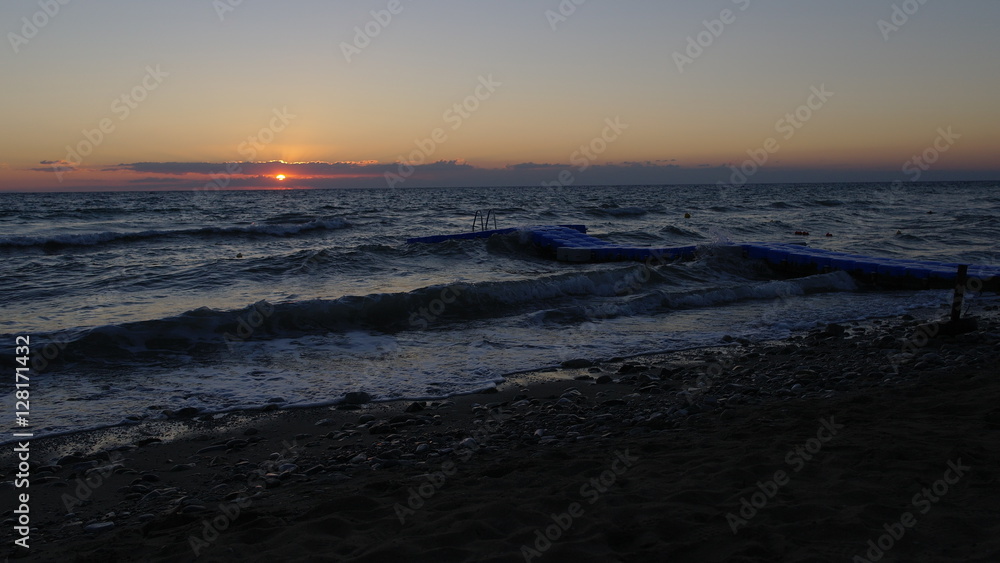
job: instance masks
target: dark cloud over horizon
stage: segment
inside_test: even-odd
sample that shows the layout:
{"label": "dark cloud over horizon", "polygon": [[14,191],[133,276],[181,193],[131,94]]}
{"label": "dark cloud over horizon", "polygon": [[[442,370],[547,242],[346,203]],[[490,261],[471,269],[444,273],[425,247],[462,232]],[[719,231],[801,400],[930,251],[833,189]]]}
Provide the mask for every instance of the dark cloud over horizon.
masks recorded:
{"label": "dark cloud over horizon", "polygon": [[[500,168],[488,168],[457,161],[439,161],[411,166],[407,163],[353,162],[161,162],[123,163],[101,169],[112,172],[130,172],[149,176],[122,181],[133,189],[246,189],[276,187],[301,188],[349,188],[432,187],[621,185],[715,184],[734,181],[733,169],[727,166],[704,163],[689,167],[676,164],[674,159],[660,159],[654,161],[596,164],[585,167],[571,164],[526,162],[510,164]],[[746,179],[746,183],[884,182],[906,179],[897,171],[795,169],[773,166],[761,169]],[[987,179],[996,173],[971,171],[934,171],[924,179],[935,181],[955,181]],[[288,178],[282,182],[275,179],[276,174],[284,174]],[[736,177],[736,188],[744,181]],[[53,166],[60,161],[45,161]],[[52,171],[50,167],[34,170]]]}

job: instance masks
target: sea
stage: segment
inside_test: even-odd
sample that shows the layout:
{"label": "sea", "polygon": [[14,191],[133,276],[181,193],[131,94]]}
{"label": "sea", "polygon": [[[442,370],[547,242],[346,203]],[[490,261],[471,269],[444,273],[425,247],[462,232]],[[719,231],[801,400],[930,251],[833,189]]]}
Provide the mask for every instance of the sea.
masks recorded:
{"label": "sea", "polygon": [[[486,390],[517,374],[580,359],[595,361],[721,345],[734,339],[769,341],[834,322],[864,321],[944,306],[952,299],[949,290],[893,291],[861,286],[841,272],[788,280],[727,246],[730,242],[781,241],[864,254],[989,265],[1000,265],[1000,193],[996,182],[895,184],[798,184],[730,186],[603,186],[80,193],[0,193],[0,365],[13,372],[24,339],[29,343],[30,427],[35,437],[165,418],[190,406],[202,413],[338,404],[348,392],[365,392],[375,400],[427,400]],[[489,228],[582,223],[591,235],[616,243],[662,247],[698,245],[699,258],[684,262],[560,263],[540,253],[523,231],[476,240],[454,240],[436,244],[407,244],[410,237],[467,232],[484,225],[477,211],[489,216]],[[17,432],[13,373],[3,394],[3,426]]]}

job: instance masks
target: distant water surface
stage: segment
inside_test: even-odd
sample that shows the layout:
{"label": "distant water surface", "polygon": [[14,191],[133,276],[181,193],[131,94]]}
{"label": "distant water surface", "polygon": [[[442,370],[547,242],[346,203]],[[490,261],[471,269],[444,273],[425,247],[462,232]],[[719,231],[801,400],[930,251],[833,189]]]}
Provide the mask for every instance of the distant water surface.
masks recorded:
{"label": "distant water surface", "polygon": [[[191,406],[210,411],[261,406],[269,401],[284,405],[329,404],[348,391],[364,390],[382,399],[442,397],[489,387],[515,371],[554,365],[571,358],[603,358],[718,343],[724,334],[762,340],[828,322],[879,317],[944,303],[948,292],[862,291],[846,275],[834,273],[797,280],[779,280],[763,267],[717,247],[721,241],[794,241],[854,253],[1000,265],[1000,194],[995,183],[891,185],[885,184],[771,185],[719,189],[715,186],[419,189],[59,194],[0,194],[0,341],[9,343],[4,362],[9,364],[15,335],[31,335],[39,371],[32,376],[32,417],[38,435],[161,416],[161,410]],[[707,252],[696,262],[644,266],[630,263],[567,265],[536,256],[520,234],[431,245],[406,245],[406,237],[470,231],[475,210],[494,210],[500,227],[539,224],[586,224],[593,235],[615,242],[653,246],[701,245]]]}

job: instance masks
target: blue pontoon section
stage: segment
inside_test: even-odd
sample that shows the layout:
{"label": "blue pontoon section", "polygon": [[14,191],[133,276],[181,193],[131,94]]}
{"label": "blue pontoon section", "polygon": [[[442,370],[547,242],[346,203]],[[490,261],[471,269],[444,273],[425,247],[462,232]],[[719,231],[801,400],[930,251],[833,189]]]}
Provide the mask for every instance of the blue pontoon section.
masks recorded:
{"label": "blue pontoon section", "polygon": [[[897,283],[901,285],[920,285],[947,286],[954,283],[957,276],[958,263],[948,263],[900,258],[875,257],[828,250],[787,243],[754,242],[740,245],[748,258],[765,260],[770,265],[778,269],[800,274],[818,273],[841,270],[863,279],[883,283]],[[985,283],[995,284],[1000,278],[1000,267],[969,265],[967,277],[977,279]]]}
{"label": "blue pontoon section", "polygon": [[[754,242],[737,245],[747,258],[763,260],[776,270],[792,275],[805,275],[841,270],[863,281],[889,286],[923,288],[952,286],[957,275],[958,264],[898,258],[874,257],[827,250],[789,243]],[[695,258],[697,251],[695,246],[664,248],[635,247],[615,244],[586,234],[587,228],[582,225],[558,225],[554,226],[534,226],[415,238],[409,239],[407,243],[436,243],[448,240],[486,238],[496,234],[505,234],[519,231],[530,237],[530,241],[544,252],[561,261],[574,262],[643,261],[651,259],[659,261],[688,260]],[[968,278],[980,280],[984,287],[995,291],[1000,283],[1000,267],[969,265]]]}
{"label": "blue pontoon section", "polygon": [[406,243],[438,243],[450,240],[477,239],[516,232],[525,233],[533,244],[560,261],[575,262],[642,261],[652,258],[660,260],[691,259],[695,257],[696,248],[692,246],[672,248],[654,248],[619,245],[587,235],[587,228],[583,225],[557,225],[553,226],[533,226],[479,231],[467,233],[421,237],[408,239]]}
{"label": "blue pontoon section", "polygon": [[634,247],[614,244],[588,235],[581,231],[560,226],[530,227],[531,241],[540,247],[554,252],[557,260],[572,262],[641,261],[652,258],[658,260],[693,259],[697,249],[693,246],[666,248]]}

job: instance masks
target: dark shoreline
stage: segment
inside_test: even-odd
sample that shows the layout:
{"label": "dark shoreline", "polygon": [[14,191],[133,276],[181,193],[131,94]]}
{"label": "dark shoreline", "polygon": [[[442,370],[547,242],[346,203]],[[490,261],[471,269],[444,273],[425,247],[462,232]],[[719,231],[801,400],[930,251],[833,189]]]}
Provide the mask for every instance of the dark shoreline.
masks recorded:
{"label": "dark shoreline", "polygon": [[[1000,362],[1000,325],[995,305],[972,311],[980,317],[979,330],[968,335],[931,337],[922,347],[911,344],[922,319],[887,319],[833,326],[774,343],[735,343],[722,347],[636,357],[621,361],[512,378],[495,393],[459,396],[445,401],[369,403],[352,410],[322,407],[264,412],[242,411],[212,423],[193,420],[145,424],[32,441],[32,460],[46,460],[74,449],[85,455],[64,459],[62,466],[32,467],[30,561],[194,561],[192,542],[222,510],[247,503],[201,551],[198,561],[258,560],[338,560],[524,560],[519,546],[531,544],[534,531],[580,499],[576,491],[627,448],[642,460],[592,505],[582,504],[588,528],[571,527],[542,560],[561,560],[557,553],[580,560],[643,560],[659,549],[675,560],[777,560],[795,553],[811,553],[805,560],[843,560],[864,552],[866,534],[843,538],[845,549],[857,544],[856,553],[811,552],[792,535],[777,543],[761,539],[784,525],[798,529],[801,507],[776,495],[770,514],[785,513],[786,523],[750,519],[743,533],[731,534],[725,514],[737,512],[754,483],[782,468],[782,456],[753,453],[768,449],[786,450],[816,434],[819,418],[847,411],[868,449],[847,455],[837,441],[821,451],[839,452],[861,468],[890,436],[902,445],[920,437],[895,435],[878,426],[900,422],[885,414],[952,395],[963,399],[939,405],[946,420],[982,410],[980,435],[960,435],[972,444],[1000,443],[1000,407],[982,402],[1000,392],[994,367]],[[958,450],[955,437],[921,446],[942,450],[941,456],[915,460],[910,474],[890,457],[886,461],[901,484],[931,480],[926,471],[962,454],[982,470],[972,502],[996,499],[1000,489],[985,460],[998,455],[972,446]],[[716,543],[675,537],[647,524],[660,518],[690,529],[663,510],[706,519],[701,530],[724,530]],[[427,521],[476,528],[471,547],[441,530],[437,543]],[[302,540],[329,533],[328,542],[303,541],[313,547],[282,553],[277,537],[299,533]],[[471,497],[513,517],[505,524],[461,507]],[[948,432],[935,411],[921,419],[904,419],[926,434]],[[808,475],[825,469],[810,465],[787,486],[810,482],[816,495],[834,495]],[[817,521],[839,510],[798,497]],[[890,557],[913,558],[923,552],[901,539]],[[708,471],[721,486],[704,493],[695,473]],[[11,452],[4,451],[2,481],[13,479]],[[1000,522],[1000,509],[978,524],[983,530]],[[910,341],[914,357],[889,358]],[[323,531],[310,524],[332,518],[341,523]],[[4,508],[4,537],[9,535],[13,508]],[[837,521],[840,526],[874,533],[875,527]],[[840,491],[833,505],[861,498]],[[13,559],[24,552],[10,549],[12,538],[4,548]],[[973,549],[961,556],[974,561],[981,553]],[[663,481],[677,466],[689,468]],[[637,535],[620,528],[631,521]],[[604,375],[614,382],[595,384]]]}

